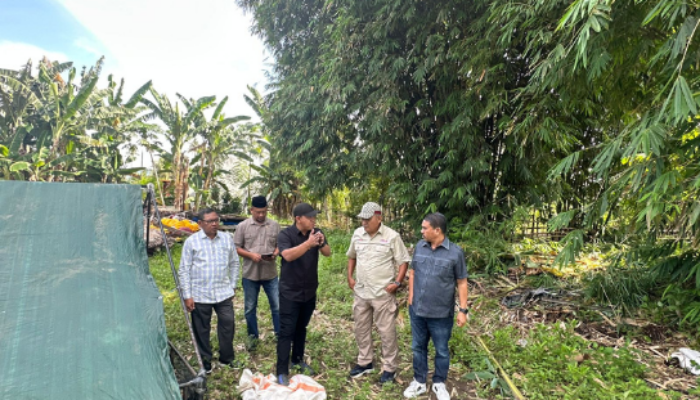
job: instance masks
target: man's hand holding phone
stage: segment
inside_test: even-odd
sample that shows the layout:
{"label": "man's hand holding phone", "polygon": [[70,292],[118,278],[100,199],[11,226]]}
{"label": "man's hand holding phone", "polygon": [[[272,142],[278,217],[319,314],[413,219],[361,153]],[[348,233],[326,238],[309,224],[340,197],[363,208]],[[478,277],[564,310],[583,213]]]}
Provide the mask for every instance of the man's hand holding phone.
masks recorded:
{"label": "man's hand holding phone", "polygon": [[317,238],[318,242],[318,246],[321,247],[324,245],[325,241],[325,237],[321,231],[319,231],[315,233],[315,235]]}

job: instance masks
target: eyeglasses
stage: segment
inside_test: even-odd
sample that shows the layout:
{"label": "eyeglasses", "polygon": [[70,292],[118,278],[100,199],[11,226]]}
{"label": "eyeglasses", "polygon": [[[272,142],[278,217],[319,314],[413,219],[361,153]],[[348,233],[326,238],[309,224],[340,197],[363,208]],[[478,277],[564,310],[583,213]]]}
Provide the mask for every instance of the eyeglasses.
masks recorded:
{"label": "eyeglasses", "polygon": [[203,220],[202,221],[203,223],[210,224],[216,224],[220,223],[220,218],[215,218],[217,219]]}

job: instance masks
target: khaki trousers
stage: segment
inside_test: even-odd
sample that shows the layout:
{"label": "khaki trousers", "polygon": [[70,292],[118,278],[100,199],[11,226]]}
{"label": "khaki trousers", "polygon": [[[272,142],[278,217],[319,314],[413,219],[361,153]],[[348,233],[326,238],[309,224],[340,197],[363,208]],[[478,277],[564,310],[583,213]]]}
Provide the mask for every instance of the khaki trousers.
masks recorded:
{"label": "khaki trousers", "polygon": [[353,307],[354,323],[354,332],[359,351],[357,363],[363,366],[373,362],[372,329],[372,322],[376,325],[381,339],[382,353],[382,371],[395,372],[398,367],[399,357],[396,328],[397,305],[395,296],[387,294],[376,299],[369,300],[363,299],[355,295]]}

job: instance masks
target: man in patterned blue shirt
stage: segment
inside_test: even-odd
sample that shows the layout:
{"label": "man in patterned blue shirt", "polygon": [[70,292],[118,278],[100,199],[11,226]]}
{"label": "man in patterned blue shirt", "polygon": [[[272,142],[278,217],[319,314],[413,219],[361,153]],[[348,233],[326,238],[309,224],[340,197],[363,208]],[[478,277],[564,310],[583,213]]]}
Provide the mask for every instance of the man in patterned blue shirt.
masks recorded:
{"label": "man in patterned blue shirt", "polygon": [[210,335],[212,311],[216,312],[218,320],[217,329],[219,344],[219,360],[223,365],[234,366],[234,358],[233,339],[235,330],[234,313],[232,302],[239,273],[239,260],[232,236],[230,234],[218,231],[219,216],[214,209],[205,208],[198,214],[201,230],[188,238],[183,247],[179,270],[179,277],[182,295],[186,306],[191,315],[195,338],[207,372],[211,372],[212,352],[210,342]]}
{"label": "man in patterned blue shirt", "polygon": [[428,343],[431,338],[435,348],[435,371],[432,378],[432,390],[438,400],[451,400],[445,385],[449,368],[449,352],[448,343],[452,333],[455,307],[455,285],[459,289],[459,312],[457,316],[457,324],[460,328],[466,324],[468,310],[467,305],[468,290],[467,279],[467,270],[463,250],[446,238],[447,224],[445,216],[439,213],[433,213],[426,216],[422,222],[421,232],[424,239],[416,245],[409,275],[409,309],[412,331],[412,338],[414,379],[404,393],[406,398],[415,398],[426,392],[426,385],[428,370]]}

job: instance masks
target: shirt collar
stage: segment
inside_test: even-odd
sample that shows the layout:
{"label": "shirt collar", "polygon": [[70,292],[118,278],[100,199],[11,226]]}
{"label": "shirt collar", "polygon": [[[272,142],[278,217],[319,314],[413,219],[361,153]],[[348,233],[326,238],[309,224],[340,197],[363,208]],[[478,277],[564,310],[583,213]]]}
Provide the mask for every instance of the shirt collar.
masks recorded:
{"label": "shirt collar", "polygon": [[269,224],[269,220],[267,217],[263,223],[258,223],[252,216],[251,218],[251,222],[256,225],[263,226],[264,226]]}
{"label": "shirt collar", "polygon": [[[378,234],[382,234],[382,236],[385,230],[385,227],[383,223],[381,223],[379,228],[375,236]],[[367,235],[368,236],[369,234],[363,228],[363,236]]]}
{"label": "shirt collar", "polygon": [[[196,234],[200,235],[200,239],[209,239],[209,238],[206,234],[203,229],[200,229]],[[217,229],[217,235],[213,238],[215,239],[210,239],[213,240],[217,239],[220,237],[220,233]]]}
{"label": "shirt collar", "polygon": [[[451,243],[447,237],[445,237],[443,241],[438,247],[443,247],[448,250],[450,249],[450,243]],[[432,247],[430,243],[424,240],[424,245],[422,246],[426,247],[424,246]]]}
{"label": "shirt collar", "polygon": [[[303,236],[302,232],[296,227],[296,224],[292,224],[291,226],[290,224],[290,228],[295,235],[299,235]],[[309,232],[311,232],[310,230]]]}

